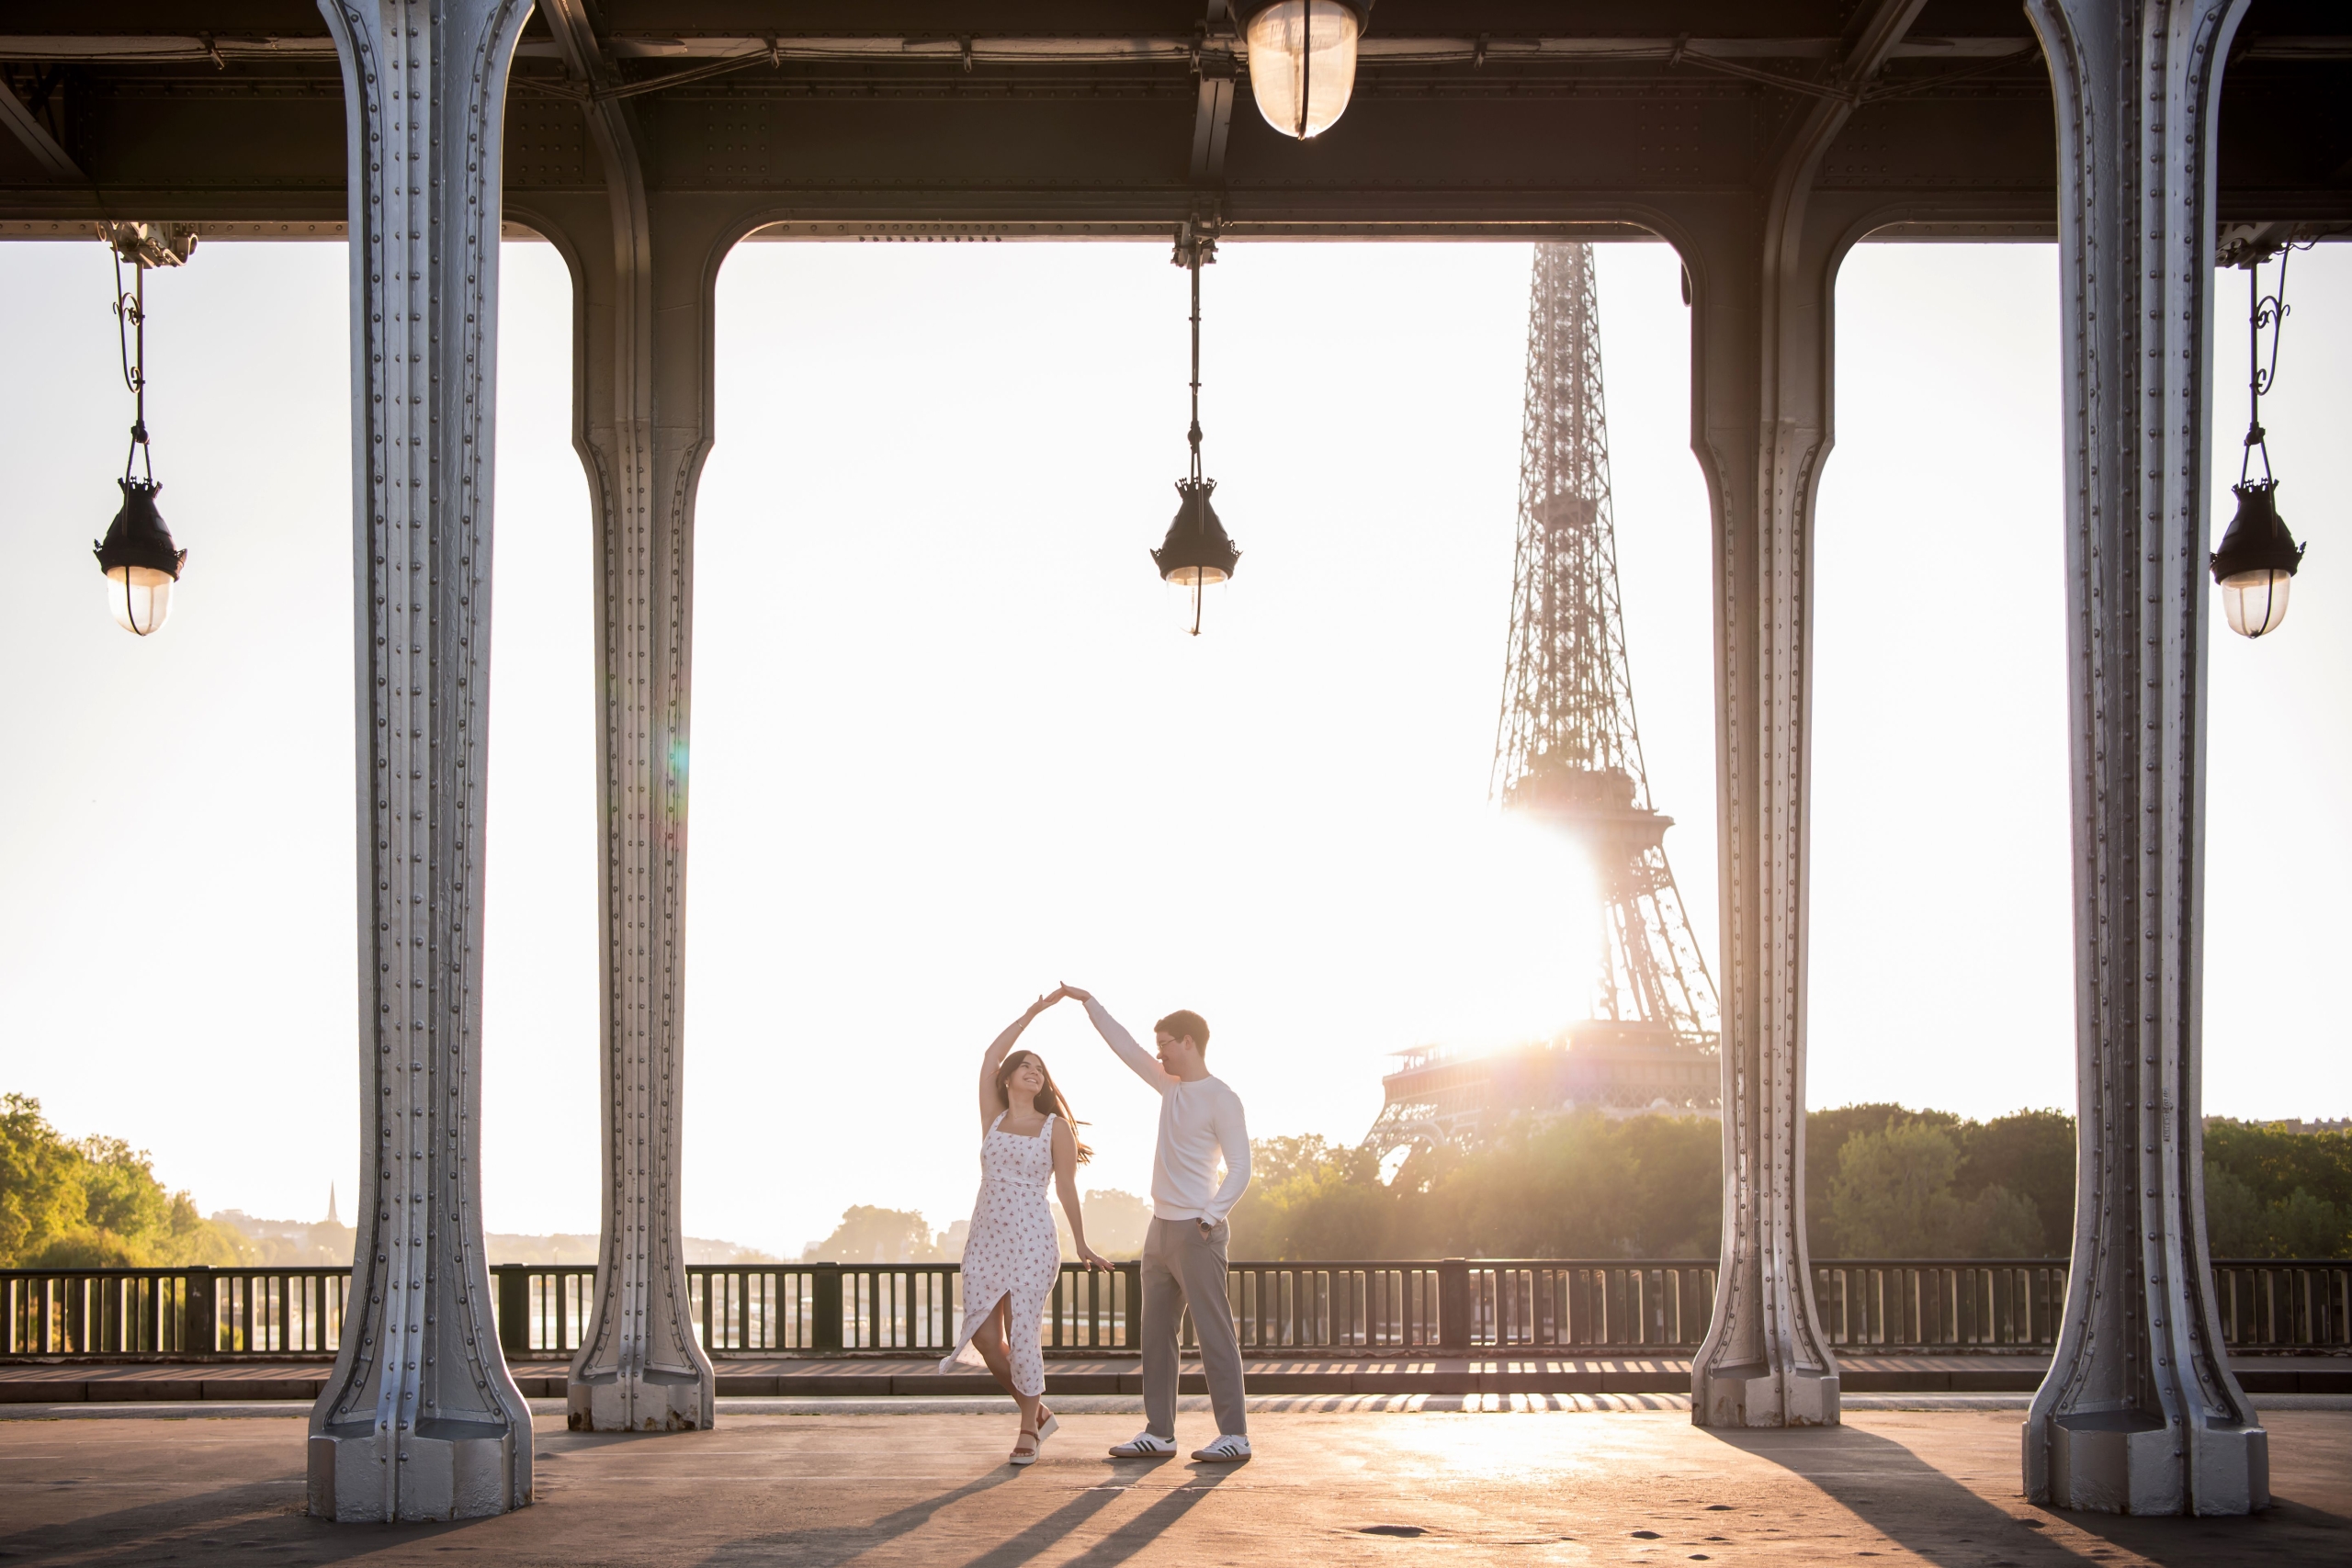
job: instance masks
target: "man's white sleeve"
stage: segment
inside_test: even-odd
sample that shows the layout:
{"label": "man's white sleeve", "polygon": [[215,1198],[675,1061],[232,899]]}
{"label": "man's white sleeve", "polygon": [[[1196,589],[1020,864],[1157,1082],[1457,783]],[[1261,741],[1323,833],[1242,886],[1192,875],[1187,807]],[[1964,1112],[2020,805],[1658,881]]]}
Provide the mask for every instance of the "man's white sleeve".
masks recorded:
{"label": "man's white sleeve", "polygon": [[1168,1075],[1152,1054],[1141,1047],[1122,1025],[1097,1000],[1090,997],[1084,1005],[1089,1017],[1100,1035],[1125,1062],[1157,1092],[1164,1094],[1175,1080]]}
{"label": "man's white sleeve", "polygon": [[1251,1178],[1250,1146],[1240,1099],[1228,1089],[1220,1100],[1216,1117],[1216,1133],[1227,1168],[1226,1176],[1208,1207],[1207,1217],[1214,1223],[1222,1223],[1245,1191]]}

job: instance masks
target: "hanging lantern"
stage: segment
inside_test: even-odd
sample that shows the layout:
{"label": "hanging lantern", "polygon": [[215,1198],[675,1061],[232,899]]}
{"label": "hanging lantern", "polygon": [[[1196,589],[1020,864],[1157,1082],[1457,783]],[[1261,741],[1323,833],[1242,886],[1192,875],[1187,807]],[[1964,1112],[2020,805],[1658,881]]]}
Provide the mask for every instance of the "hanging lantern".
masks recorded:
{"label": "hanging lantern", "polygon": [[2275,508],[2276,480],[2263,479],[2233,487],[2240,503],[2219,548],[2211,556],[2211,568],[2221,591],[2225,619],[2233,631],[2252,639],[2277,628],[2287,614],[2291,581],[2305,548],[2295,542]]}
{"label": "hanging lantern", "polygon": [[1304,141],[1329,128],[1346,109],[1354,85],[1359,41],[1368,23],[1372,0],[1261,0],[1243,9],[1252,96],[1267,122],[1281,133]]}
{"label": "hanging lantern", "polygon": [[176,547],[154,503],[160,483],[126,478],[118,481],[124,493],[123,504],[95,552],[106,577],[108,606],[118,625],[138,636],[146,637],[161,627],[169,613],[172,588],[186,559],[187,551]]}
{"label": "hanging lantern", "polygon": [[1176,481],[1181,503],[1160,547],[1150,552],[1163,580],[1174,592],[1181,622],[1191,636],[1200,635],[1207,592],[1230,581],[1239,552],[1226,533],[1210,502],[1216,480],[1192,478]]}
{"label": "hanging lantern", "polygon": [[[2305,549],[2293,539],[2275,508],[2276,481],[2267,455],[2267,434],[2259,420],[2259,399],[2274,383],[2281,323],[2288,310],[2284,297],[2287,259],[2294,245],[2282,247],[2278,293],[2266,298],[2259,291],[2259,252],[2245,259],[2250,292],[2250,413],[2240,480],[2233,489],[2239,506],[2209,565],[2221,592],[2225,620],[2233,632],[2256,639],[2278,628],[2287,614],[2291,582]],[[2268,364],[2263,362],[2260,338],[2265,327],[2272,333]],[[2259,479],[2251,476],[2252,463],[2259,452],[2264,471]]]}
{"label": "hanging lantern", "polygon": [[[106,580],[108,608],[119,626],[143,637],[161,628],[169,615],[172,592],[187,553],[176,547],[154,502],[162,485],[153,479],[148,431],[144,422],[143,279],[148,267],[181,265],[198,244],[196,232],[176,225],[119,222],[97,224],[97,234],[113,251],[117,279],[116,312],[120,323],[124,380],[135,397],[135,412],[124,472],[118,481],[124,502],[95,552]],[[130,261],[136,274],[130,290],[122,288],[121,265]],[[132,478],[133,464],[140,465],[144,478]]]}
{"label": "hanging lantern", "polygon": [[1201,267],[1215,259],[1215,228],[1195,217],[1179,228],[1173,262],[1190,270],[1192,365],[1191,383],[1192,416],[1188,431],[1190,473],[1176,483],[1181,504],[1160,547],[1150,553],[1161,578],[1174,591],[1182,622],[1191,636],[1200,635],[1208,592],[1229,581],[1239,555],[1217,518],[1210,501],[1216,481],[1204,477],[1201,454],[1202,430],[1200,419]]}

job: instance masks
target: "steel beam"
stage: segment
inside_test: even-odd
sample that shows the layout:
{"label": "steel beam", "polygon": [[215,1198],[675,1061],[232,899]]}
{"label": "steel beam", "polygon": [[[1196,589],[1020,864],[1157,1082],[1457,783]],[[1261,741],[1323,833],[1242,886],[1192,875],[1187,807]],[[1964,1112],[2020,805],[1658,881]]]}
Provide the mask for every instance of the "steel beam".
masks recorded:
{"label": "steel beam", "polygon": [[1702,1426],[1759,1427],[1836,1424],[1839,1418],[1839,1370],[1817,1323],[1804,1232],[1804,1147],[1813,515],[1821,463],[1831,443],[1831,342],[1836,268],[1855,232],[1814,190],[1824,155],[1855,109],[1854,95],[1888,60],[1925,0],[1882,0],[1865,15],[1824,84],[1839,91],[1812,97],[1776,147],[1757,220],[1693,234],[1694,447],[1708,476],[1714,509],[1723,994],[1724,1231],[1713,1325],[1692,1365],[1693,1420]]}
{"label": "steel beam", "polygon": [[[1197,45],[1192,35],[1136,33],[1114,26],[1089,34],[979,32],[966,36],[781,31],[762,33],[691,30],[688,17],[663,32],[616,32],[604,39],[605,52],[615,58],[705,62],[732,58],[768,60],[772,47],[782,58],[922,65],[970,58],[978,62],[1189,61]],[[1705,60],[1822,60],[1839,54],[1841,39],[1825,36],[1682,37],[1662,31],[1645,36],[1389,35],[1376,31],[1360,41],[1359,57],[1370,62]],[[0,34],[0,58],[164,63],[321,57],[334,51],[327,37],[220,33]],[[1933,60],[1979,60],[2002,56],[2030,45],[2021,35],[1913,39],[1894,50],[1896,57]],[[2293,58],[2337,58],[2343,46],[2335,39],[2289,39],[2272,52]],[[518,50],[523,57],[565,58],[562,41],[534,40]],[[1212,13],[1226,14],[1224,0],[1211,0]]]}
{"label": "steel beam", "polygon": [[480,1200],[481,998],[501,132],[507,63],[531,0],[322,0],[345,73],[349,170],[363,1168],[352,1287],[335,1370],[310,1416],[309,1509],[342,1522],[448,1518],[500,1514],[531,1500],[530,1416],[503,1359],[485,1262]]}
{"label": "steel beam", "polygon": [[2060,1506],[2139,1514],[2241,1514],[2268,1506],[2267,1436],[2224,1356],[2204,1225],[2201,1125],[2201,947],[2211,407],[2206,389],[2213,331],[2215,120],[2222,67],[2245,0],[2029,0],[2027,14],[2042,39],[2057,99],[2064,348],[2079,1135],[2073,1262],[2058,1348],[2023,1431],[2026,1495]]}
{"label": "steel beam", "polygon": [[[707,1429],[715,1421],[714,1369],[696,1337],[684,1268],[682,1211],[683,1027],[693,510],[700,469],[712,444],[713,299],[717,265],[733,232],[684,212],[654,214],[645,186],[641,134],[627,100],[592,98],[582,107],[607,185],[605,200],[566,203],[547,214],[575,269],[575,441],[594,502],[603,824],[600,910],[604,937],[601,1060],[604,1209],[594,1318],[569,1371],[569,1424],[577,1430]],[[574,78],[597,86],[612,80],[580,0],[545,0],[545,11]]]}
{"label": "steel beam", "polygon": [[1199,60],[1197,85],[1198,90],[1189,175],[1196,187],[1215,187],[1224,183],[1227,149],[1240,67],[1230,50],[1204,48]]}
{"label": "steel beam", "polygon": [[0,78],[0,121],[34,157],[50,179],[60,184],[87,185],[87,177],[30,106],[25,103],[5,78]]}

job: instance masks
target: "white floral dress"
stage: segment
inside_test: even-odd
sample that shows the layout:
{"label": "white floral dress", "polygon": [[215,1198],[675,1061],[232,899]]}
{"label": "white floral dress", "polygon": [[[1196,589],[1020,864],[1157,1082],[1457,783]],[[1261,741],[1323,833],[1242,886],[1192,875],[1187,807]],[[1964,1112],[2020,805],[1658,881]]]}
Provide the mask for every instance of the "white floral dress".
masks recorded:
{"label": "white floral dress", "polygon": [[1061,1258],[1047,1193],[1054,1176],[1052,1136],[1055,1118],[1049,1115],[1037,1136],[1026,1137],[1001,1131],[1001,1112],[983,1138],[983,1177],[960,1266],[964,1308],[957,1345],[941,1363],[941,1371],[985,1364],[970,1341],[1001,1300],[1010,1299],[1010,1359],[1013,1389],[1024,1396],[1040,1397],[1045,1390],[1039,1329],[1044,1305],[1058,1276]]}

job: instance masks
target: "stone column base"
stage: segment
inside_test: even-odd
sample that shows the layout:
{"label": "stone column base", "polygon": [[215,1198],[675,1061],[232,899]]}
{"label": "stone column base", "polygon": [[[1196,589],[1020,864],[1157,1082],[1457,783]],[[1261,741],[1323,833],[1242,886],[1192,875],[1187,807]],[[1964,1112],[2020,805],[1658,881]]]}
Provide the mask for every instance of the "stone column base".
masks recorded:
{"label": "stone column base", "polygon": [[[2083,1412],[2054,1417],[2041,1429],[2030,1422],[2023,1428],[2027,1475],[2043,1484],[2030,1486],[2030,1500],[2060,1508],[2132,1515],[2241,1515],[2268,1507],[2267,1430],[2251,1425],[2209,1427],[2165,1424],[2135,1412]],[[2038,1442],[2047,1440],[2046,1452],[2037,1452]]]}
{"label": "stone column base", "polygon": [[518,1486],[514,1431],[486,1423],[429,1419],[405,1434],[380,1433],[369,1423],[351,1423],[311,1436],[308,1452],[308,1513],[340,1523],[439,1521],[490,1517],[527,1506],[532,1501],[526,1474]]}
{"label": "stone column base", "polygon": [[572,1430],[650,1432],[707,1429],[714,1425],[705,1380],[694,1374],[652,1370],[638,1375],[594,1374],[567,1383],[568,1424]]}
{"label": "stone column base", "polygon": [[1693,1420],[1696,1425],[1713,1427],[1770,1427],[1839,1425],[1839,1377],[1802,1370],[1776,1372],[1758,1363],[1693,1371]]}

